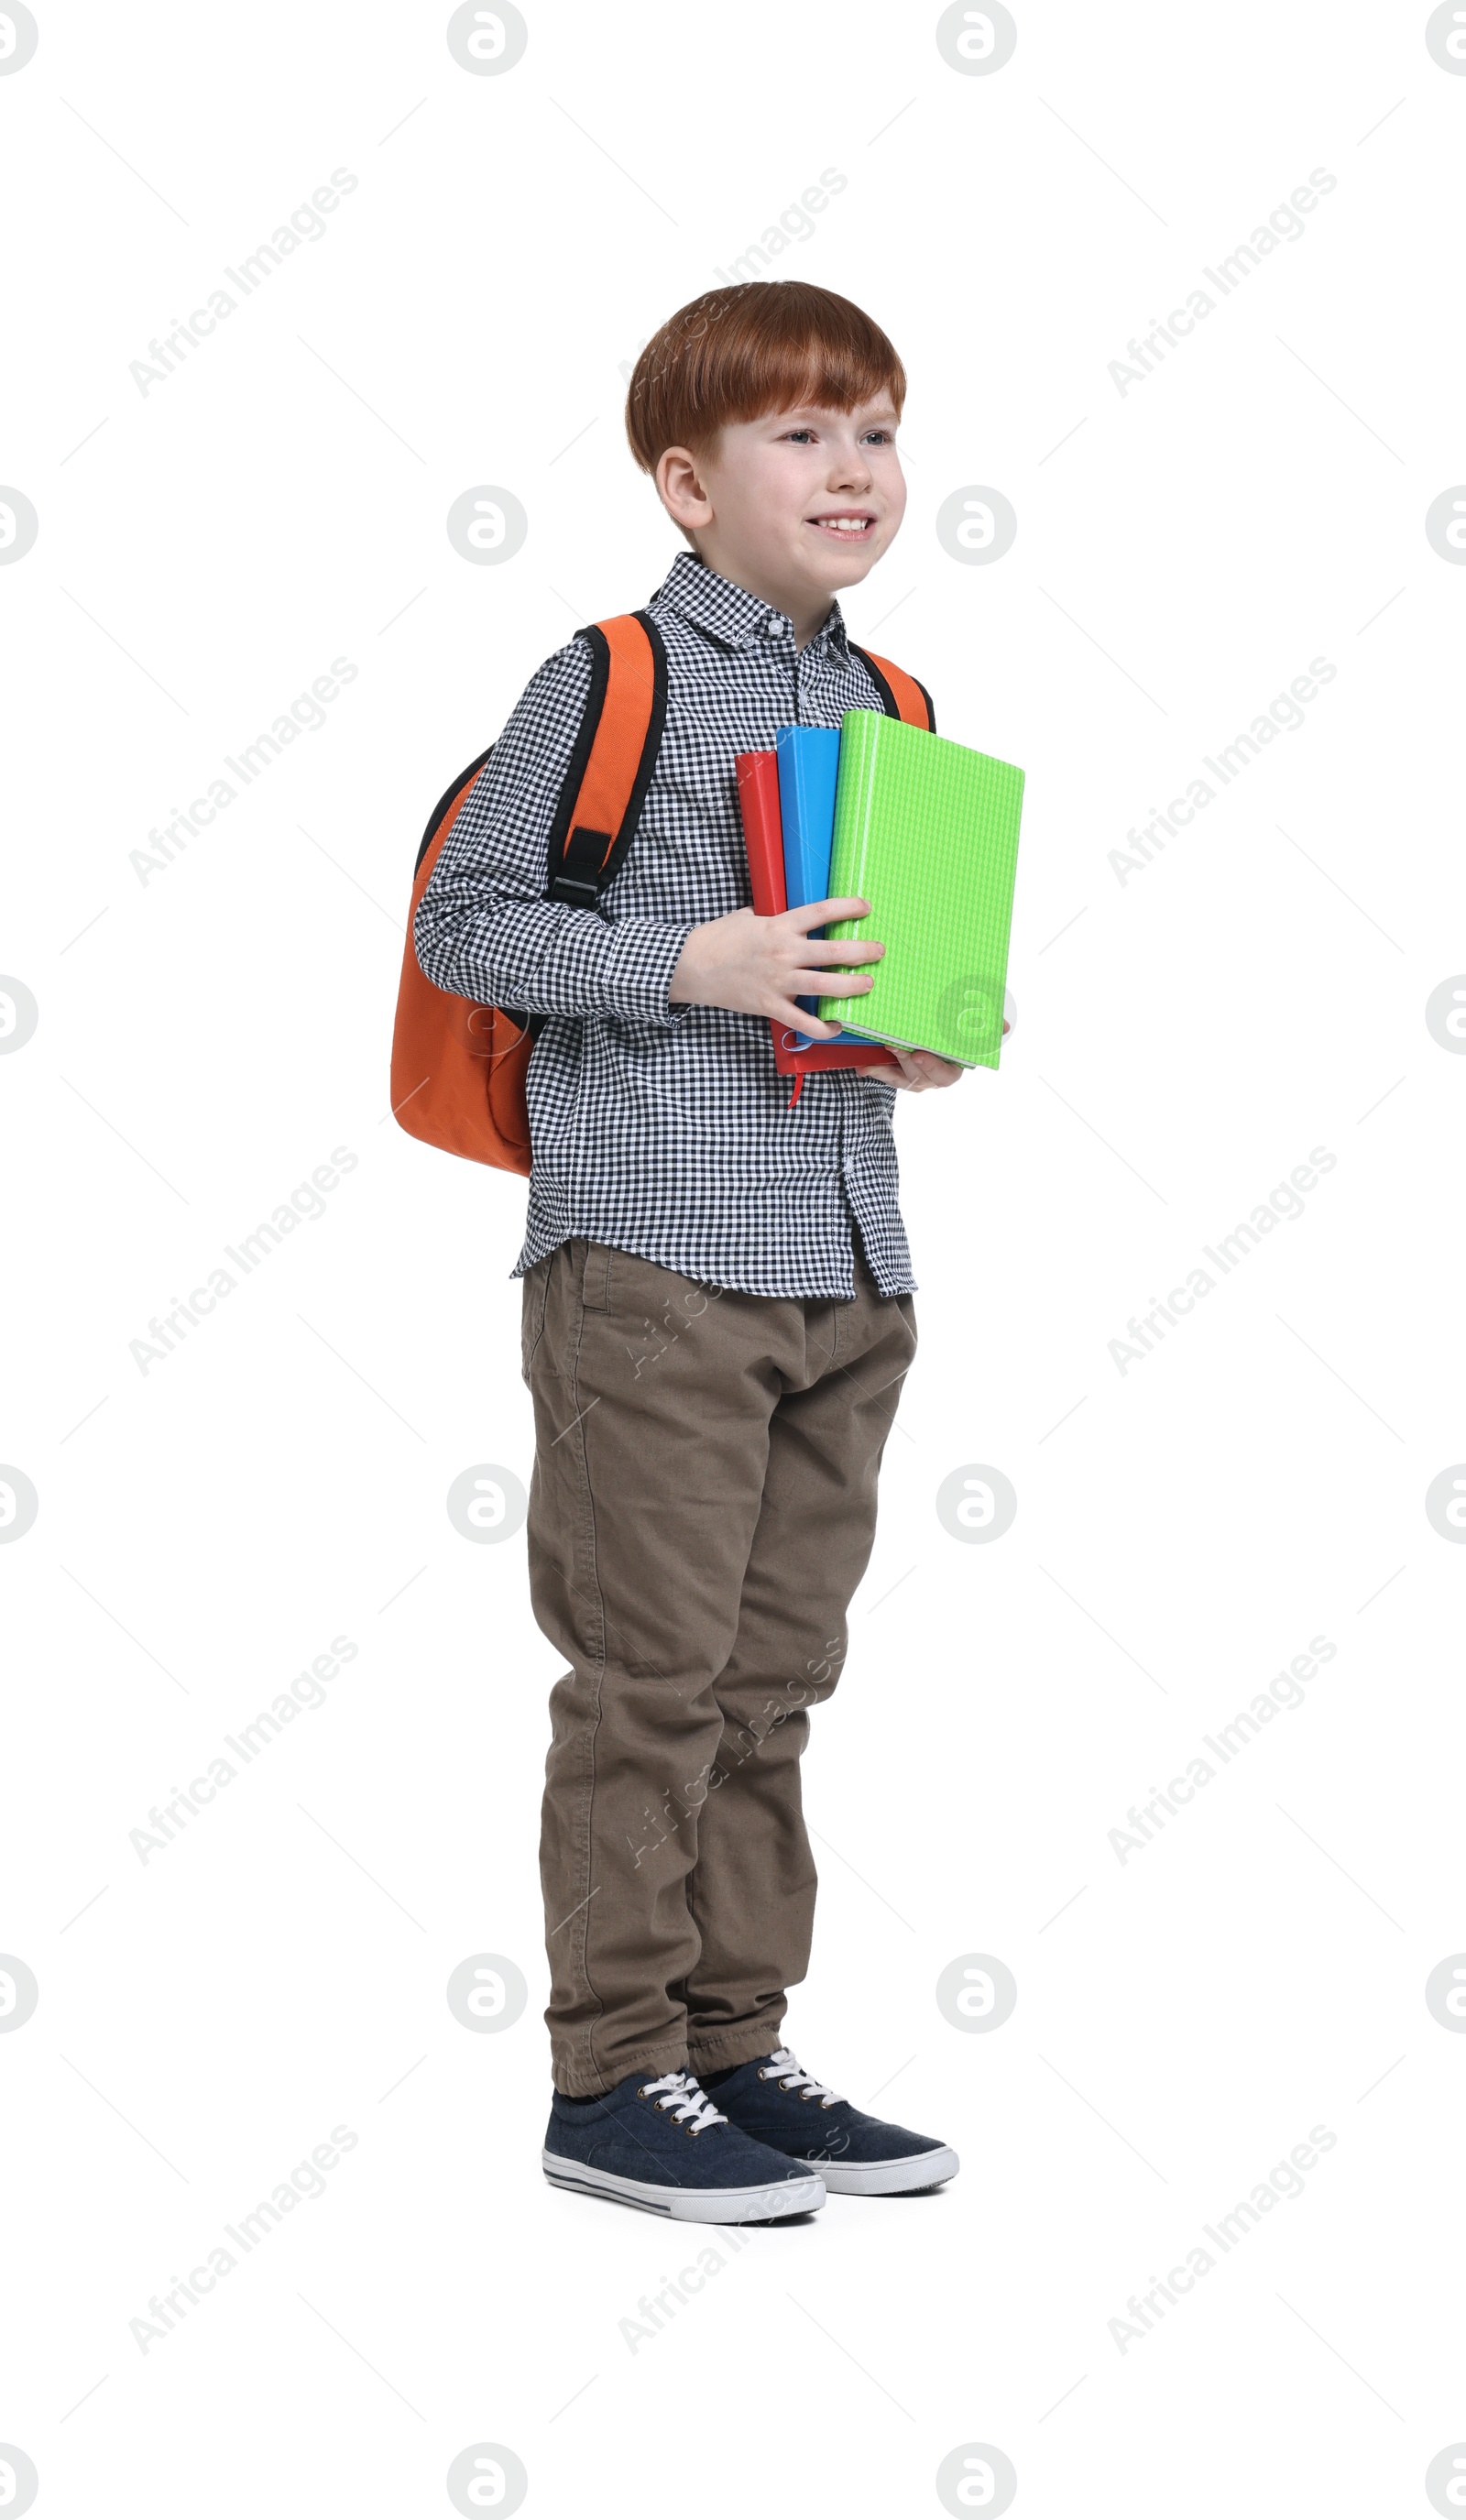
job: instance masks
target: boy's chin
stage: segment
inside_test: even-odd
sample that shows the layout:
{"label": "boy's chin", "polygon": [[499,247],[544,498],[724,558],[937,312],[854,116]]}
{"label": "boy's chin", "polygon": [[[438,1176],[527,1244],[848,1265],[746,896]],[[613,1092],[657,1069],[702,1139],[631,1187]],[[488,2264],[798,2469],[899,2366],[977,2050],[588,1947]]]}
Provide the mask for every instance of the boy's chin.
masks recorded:
{"label": "boy's chin", "polygon": [[820,586],[833,593],[862,582],[881,555],[884,545],[872,542],[843,550],[836,546],[816,549],[801,556]]}

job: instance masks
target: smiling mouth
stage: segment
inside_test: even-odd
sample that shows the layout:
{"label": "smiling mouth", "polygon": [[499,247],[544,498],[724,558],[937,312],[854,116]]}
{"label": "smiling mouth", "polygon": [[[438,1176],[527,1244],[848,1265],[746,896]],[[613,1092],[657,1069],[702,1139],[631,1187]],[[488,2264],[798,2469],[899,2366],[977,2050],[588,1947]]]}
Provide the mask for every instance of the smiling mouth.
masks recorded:
{"label": "smiling mouth", "polygon": [[875,528],[875,518],[867,512],[842,512],[809,518],[805,520],[831,538],[851,542],[870,538]]}

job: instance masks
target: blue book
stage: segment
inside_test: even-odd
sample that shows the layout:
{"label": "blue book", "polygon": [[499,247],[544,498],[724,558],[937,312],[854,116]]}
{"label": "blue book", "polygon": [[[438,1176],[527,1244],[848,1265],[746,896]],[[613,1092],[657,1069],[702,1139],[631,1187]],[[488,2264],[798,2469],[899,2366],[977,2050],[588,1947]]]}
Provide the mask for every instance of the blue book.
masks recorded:
{"label": "blue book", "polygon": [[[787,905],[792,909],[827,897],[840,743],[839,730],[786,725],[776,730],[776,742]],[[818,997],[811,995],[796,1000],[805,1011],[818,1013]],[[831,1039],[854,1044],[868,1037],[843,1030]],[[809,1047],[812,1036],[796,1035],[798,1048]],[[823,928],[811,932],[823,936]]]}

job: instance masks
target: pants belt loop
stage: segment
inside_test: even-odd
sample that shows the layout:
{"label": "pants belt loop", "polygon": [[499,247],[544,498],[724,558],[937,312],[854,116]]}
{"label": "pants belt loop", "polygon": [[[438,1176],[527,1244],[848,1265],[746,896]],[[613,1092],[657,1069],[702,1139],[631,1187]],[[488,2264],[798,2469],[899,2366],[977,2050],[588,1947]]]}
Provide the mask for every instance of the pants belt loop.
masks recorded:
{"label": "pants belt loop", "polygon": [[612,1256],[610,1246],[587,1239],[584,1247],[581,1291],[583,1309],[605,1312],[609,1307],[609,1275]]}

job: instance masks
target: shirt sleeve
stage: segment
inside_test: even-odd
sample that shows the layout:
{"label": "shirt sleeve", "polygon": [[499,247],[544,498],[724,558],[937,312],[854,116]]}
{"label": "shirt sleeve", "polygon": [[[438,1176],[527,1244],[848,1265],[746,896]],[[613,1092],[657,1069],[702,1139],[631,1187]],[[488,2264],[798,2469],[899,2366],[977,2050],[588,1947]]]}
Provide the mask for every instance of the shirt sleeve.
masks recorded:
{"label": "shirt sleeve", "polygon": [[544,898],[550,831],[592,682],[588,643],[576,639],[543,664],[524,692],[446,839],[416,914],[413,939],[421,968],[434,985],[470,1001],[573,1017],[594,1013],[671,1025],[691,1011],[667,999],[670,980],[692,924],[615,917]]}

